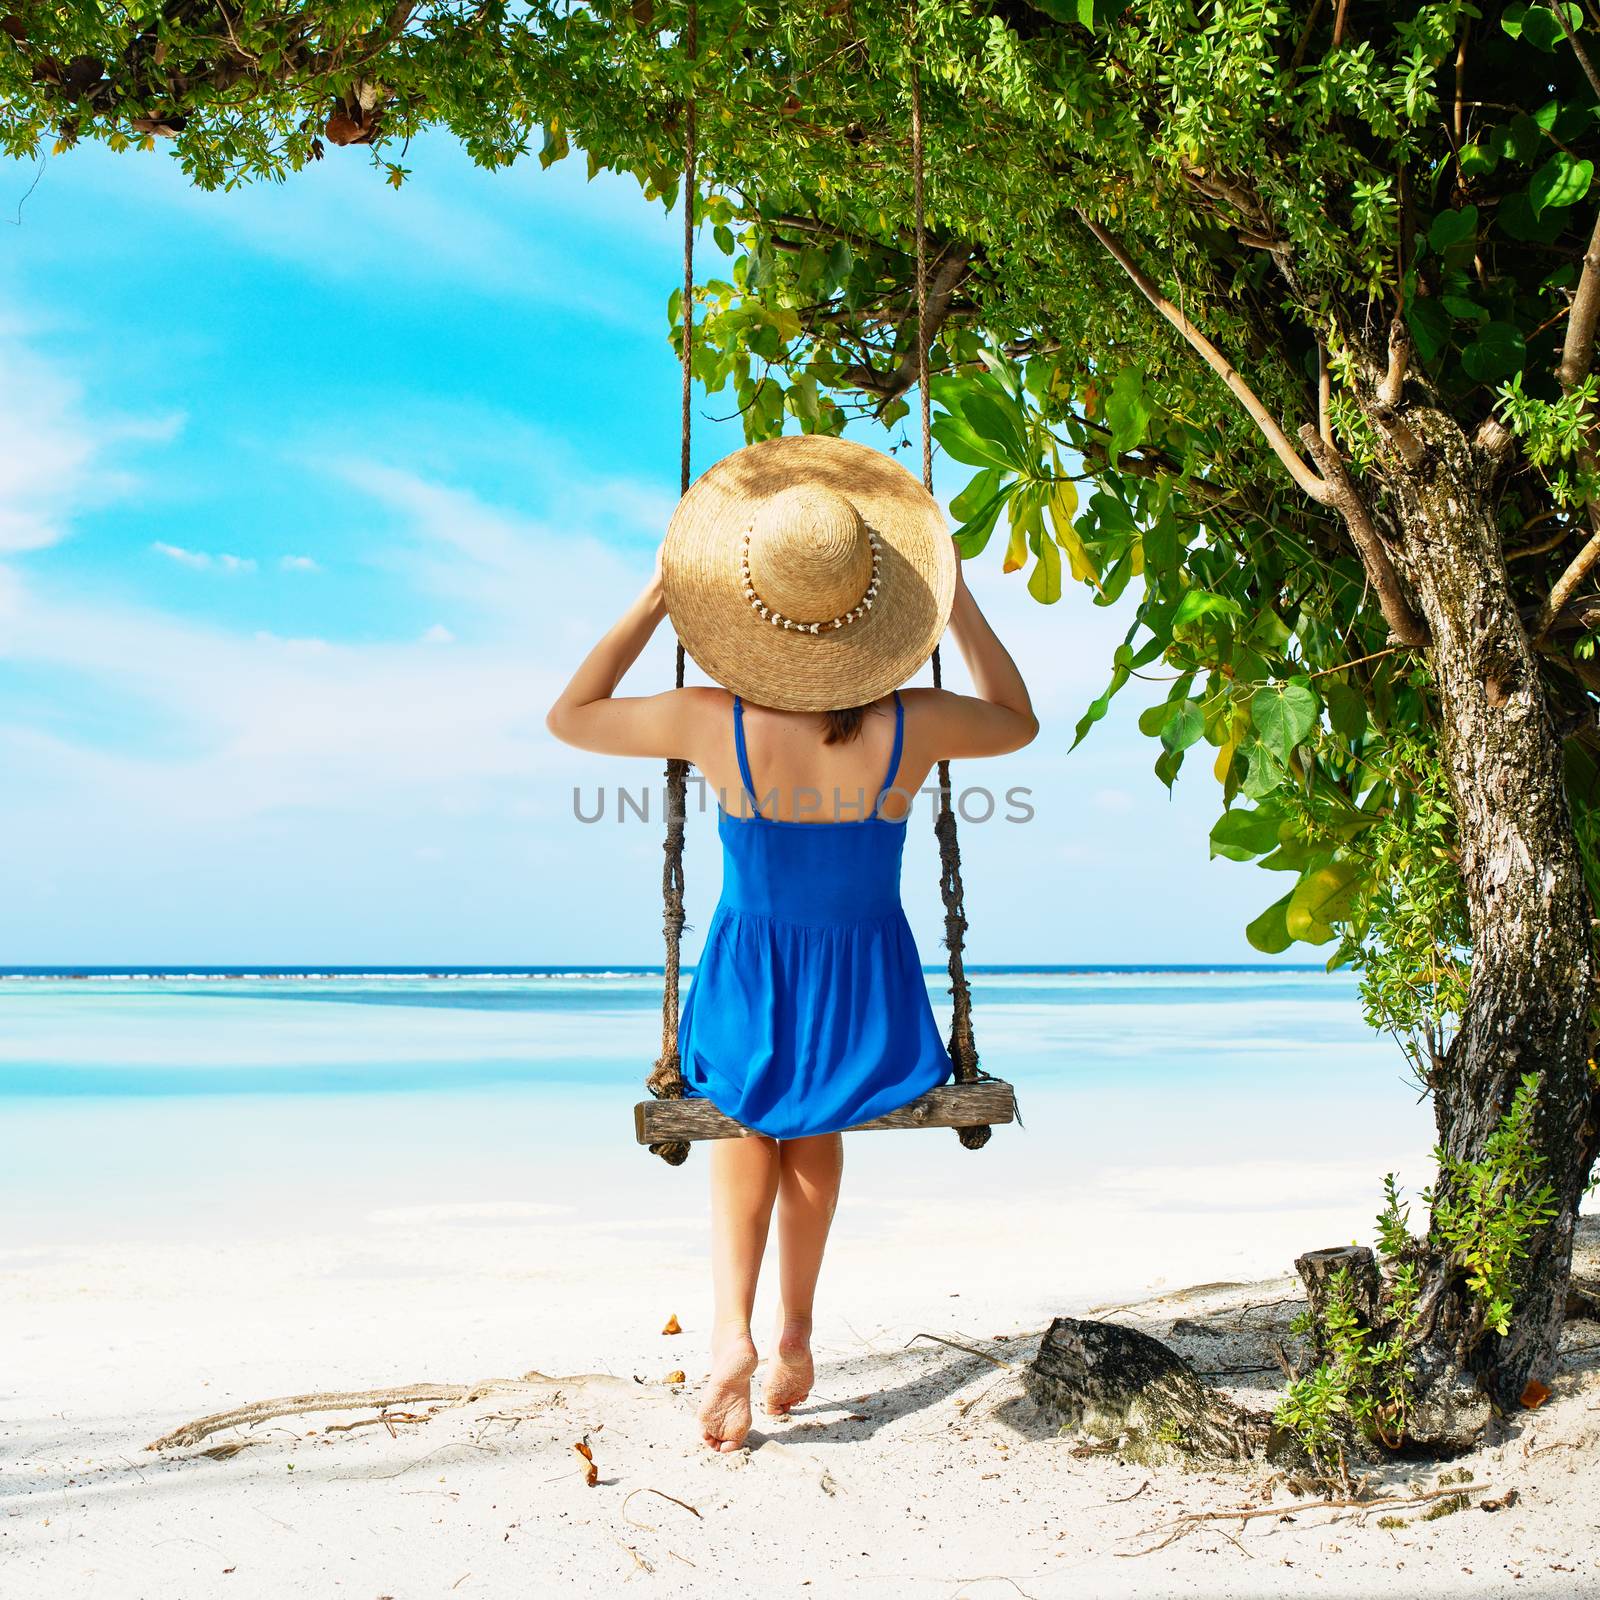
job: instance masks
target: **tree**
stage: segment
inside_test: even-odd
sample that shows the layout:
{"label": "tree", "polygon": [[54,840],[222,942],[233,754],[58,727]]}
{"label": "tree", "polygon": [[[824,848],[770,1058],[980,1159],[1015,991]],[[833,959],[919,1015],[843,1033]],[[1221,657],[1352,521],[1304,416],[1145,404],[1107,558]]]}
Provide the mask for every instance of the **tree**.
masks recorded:
{"label": "tree", "polygon": [[[1360,969],[1371,1017],[1401,1037],[1436,1108],[1441,1160],[1427,1237],[1406,1247],[1412,1379],[1421,1390],[1466,1371],[1503,1407],[1554,1357],[1576,1214],[1600,1142],[1591,897],[1597,883],[1600,498],[1593,361],[1600,292],[1596,26],[1582,6],[1325,0],[996,0],[699,2],[695,32],[684,1],[371,4],[196,0],[90,9],[11,0],[0,22],[0,141],[15,154],[94,137],[119,148],[164,137],[198,184],[283,178],[334,145],[367,145],[380,171],[402,185],[407,139],[445,126],[486,166],[583,153],[674,202],[691,99],[699,112],[699,216],[729,264],[697,289],[696,373],[709,391],[732,389],[750,436],[904,416],[916,366],[908,112],[913,67],[926,100],[929,285],[938,442],[975,474],[955,505],[969,554],[1005,525],[1004,561],[1044,604],[1078,581],[1108,605],[1134,585],[1137,617],[1080,739],[1130,677],[1156,668],[1170,691],[1144,718],[1164,783],[1204,744],[1223,793],[1214,851],[1287,873],[1290,886],[1249,929],[1261,949],[1323,943]],[[1505,1245],[1491,1295],[1473,1238]],[[1518,1155],[1510,1178],[1497,1169],[1515,1101]]]}

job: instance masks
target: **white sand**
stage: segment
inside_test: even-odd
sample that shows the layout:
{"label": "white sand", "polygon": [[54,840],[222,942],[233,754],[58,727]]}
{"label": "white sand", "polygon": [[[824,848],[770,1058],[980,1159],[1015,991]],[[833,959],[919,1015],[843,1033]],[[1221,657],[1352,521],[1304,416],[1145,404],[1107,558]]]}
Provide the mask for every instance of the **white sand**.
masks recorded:
{"label": "white sand", "polygon": [[[979,1157],[882,1139],[853,1163],[820,1313],[818,1394],[791,1421],[757,1429],[748,1452],[717,1459],[699,1447],[692,1413],[705,1364],[703,1173],[667,1173],[635,1155],[546,1167],[535,1198],[410,1198],[362,1182],[348,1195],[287,1188],[246,1225],[199,1191],[179,1219],[98,1233],[88,1216],[52,1215],[34,1245],[0,1254],[0,1595],[6,1600],[145,1597],[536,1595],[548,1592],[689,1594],[934,1596],[1583,1594],[1600,1590],[1600,1387],[1593,1353],[1565,1359],[1553,1399],[1463,1462],[1485,1486],[1468,1511],[1393,1531],[1317,1509],[1198,1529],[1144,1556],[1181,1513],[1258,1503],[1260,1477],[1150,1469],[1072,1453],[1022,1398],[1015,1370],[927,1342],[905,1346],[919,1330],[974,1344],[1005,1361],[1025,1361],[1050,1315],[1134,1297],[1148,1302],[1122,1317],[1166,1337],[1175,1317],[1280,1328],[1292,1305],[1239,1309],[1291,1293],[1281,1274],[1296,1251],[1370,1233],[1373,1165],[1273,1162],[1029,1175],[1020,1189],[1003,1143]],[[532,1370],[554,1377],[413,1423],[324,1431],[372,1412],[299,1417],[206,1441],[251,1440],[228,1459],[142,1448],[181,1421],[270,1395],[395,1383],[517,1377]],[[1202,1368],[1262,1364],[1256,1339],[1194,1335],[1179,1346]],[[588,1436],[600,1483],[586,1488],[572,1444]],[[1221,1279],[1247,1285],[1149,1300],[1189,1282]],[[1433,1471],[1395,1467],[1386,1482],[1427,1488]],[[1569,1344],[1600,1344],[1600,1327],[1573,1324]],[[1513,1489],[1516,1505],[1490,1514],[1476,1503]],[[686,1332],[662,1336],[670,1312]]]}

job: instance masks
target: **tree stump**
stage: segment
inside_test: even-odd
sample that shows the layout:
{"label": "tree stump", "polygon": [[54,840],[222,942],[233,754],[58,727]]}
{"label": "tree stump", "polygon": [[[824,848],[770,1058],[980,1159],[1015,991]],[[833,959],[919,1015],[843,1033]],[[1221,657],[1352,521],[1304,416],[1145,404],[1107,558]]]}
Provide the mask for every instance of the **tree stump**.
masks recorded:
{"label": "tree stump", "polygon": [[1380,1276],[1374,1252],[1368,1247],[1353,1244],[1310,1251],[1296,1258],[1295,1267],[1305,1288],[1310,1314],[1313,1361],[1320,1362],[1327,1353],[1325,1337],[1326,1309],[1332,1294],[1332,1280],[1341,1270],[1348,1272],[1353,1307],[1365,1326],[1376,1329],[1379,1312]]}
{"label": "tree stump", "polygon": [[1186,1361],[1166,1345],[1136,1329],[1113,1323],[1058,1316],[1044,1336],[1038,1353],[1024,1374],[1025,1387],[1033,1400],[1062,1426],[1121,1443],[1120,1453],[1135,1460],[1167,1460],[1176,1454],[1233,1462],[1247,1460],[1267,1441],[1264,1419],[1250,1415],[1204,1383]]}

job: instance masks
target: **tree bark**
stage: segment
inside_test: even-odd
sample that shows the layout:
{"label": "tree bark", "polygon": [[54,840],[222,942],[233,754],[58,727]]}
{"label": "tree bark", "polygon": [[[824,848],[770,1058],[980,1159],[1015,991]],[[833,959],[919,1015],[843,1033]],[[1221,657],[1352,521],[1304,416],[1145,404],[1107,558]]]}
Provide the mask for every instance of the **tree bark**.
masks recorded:
{"label": "tree bark", "polygon": [[1454,806],[1472,940],[1471,994],[1457,1035],[1431,1083],[1440,1145],[1453,1158],[1478,1160],[1525,1074],[1541,1074],[1533,1141],[1556,1196],[1557,1216],[1529,1244],[1508,1334],[1481,1333],[1463,1274],[1436,1259],[1424,1289],[1423,1384],[1446,1377],[1450,1368],[1473,1374],[1498,1408],[1515,1406],[1530,1379],[1548,1375],[1561,1333],[1578,1205],[1596,1154],[1600,1104],[1589,1069],[1594,976],[1590,908],[1563,780],[1562,749],[1539,677],[1537,658],[1510,589],[1496,525],[1491,469],[1451,417],[1429,398],[1403,412],[1420,452],[1385,451],[1378,465],[1397,535],[1397,558],[1432,638],[1428,656],[1438,695],[1441,748]]}

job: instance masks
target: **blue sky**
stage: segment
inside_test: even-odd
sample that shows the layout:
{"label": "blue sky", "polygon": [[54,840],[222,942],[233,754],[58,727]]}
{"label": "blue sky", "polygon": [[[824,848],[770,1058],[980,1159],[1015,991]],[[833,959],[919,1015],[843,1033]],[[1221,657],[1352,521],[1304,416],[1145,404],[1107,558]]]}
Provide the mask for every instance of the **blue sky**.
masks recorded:
{"label": "blue sky", "polygon": [[[573,786],[654,782],[654,765],[605,762],[554,744],[543,711],[583,652],[643,580],[677,493],[677,380],[664,309],[678,274],[679,226],[622,179],[584,183],[580,161],[486,175],[443,140],[412,147],[413,178],[396,194],[352,151],[338,151],[285,186],[203,195],[161,154],[117,157],[86,147],[34,168],[0,164],[0,894],[0,964],[180,962],[623,963],[658,959],[660,840],[654,827],[576,822]],[[1044,609],[998,569],[999,540],[969,578],[1028,674],[1045,728],[1034,746],[969,777],[1033,790],[1033,821],[966,829],[976,961],[1249,961],[1242,925],[1279,891],[1259,870],[1207,860],[1206,835],[1220,800],[1204,760],[1193,761],[1170,800],[1149,769],[1157,750],[1132,724],[1161,687],[1136,684],[1078,752],[1066,754],[1077,715],[1102,685],[1126,621],[1075,591]],[[933,850],[914,835],[907,857],[908,905],[928,959],[937,958]],[[726,396],[697,397],[696,470],[742,442]],[[700,817],[690,840],[691,922],[707,921],[718,881],[712,819]],[[643,693],[670,681],[669,638],[658,638],[629,682]],[[941,492],[960,489],[966,469],[940,467]]]}

